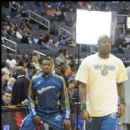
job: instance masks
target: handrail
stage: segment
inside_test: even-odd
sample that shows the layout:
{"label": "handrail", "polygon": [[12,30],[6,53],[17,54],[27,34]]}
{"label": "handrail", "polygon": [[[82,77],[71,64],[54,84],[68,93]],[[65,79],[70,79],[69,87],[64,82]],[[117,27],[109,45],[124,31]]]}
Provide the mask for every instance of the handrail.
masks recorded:
{"label": "handrail", "polygon": [[130,15],[126,14],[117,14],[117,16],[121,17],[125,17],[130,16]]}
{"label": "handrail", "polygon": [[[29,18],[42,25],[48,28],[48,32],[50,32],[50,21],[47,19],[41,16],[33,11],[29,10],[25,10],[28,12],[29,16]],[[41,20],[37,20],[36,17],[42,19],[42,22],[39,21]],[[44,24],[43,22],[44,19]],[[32,13],[32,17],[31,15]],[[33,16],[34,16],[34,17],[33,18]]]}
{"label": "handrail", "polygon": [[15,52],[15,55],[16,57],[17,53],[17,43],[13,41],[8,39],[5,37],[1,37],[3,43],[5,43],[4,40],[5,40],[14,44],[15,46],[15,50],[15,51],[14,50],[14,49],[11,48],[5,45],[2,45],[2,46],[7,48],[11,50]]}
{"label": "handrail", "polygon": [[11,40],[6,38],[7,37],[2,37],[2,39],[3,43],[5,39],[6,40],[16,45],[17,43]]}
{"label": "handrail", "polygon": [[120,24],[122,25],[117,25],[118,28],[121,28],[119,27],[123,28],[123,33],[125,33],[125,24]]}
{"label": "handrail", "polygon": [[74,33],[73,33],[62,27],[59,27],[59,31],[58,29],[59,35],[61,34],[61,30],[62,30],[67,33],[73,36],[76,34]]}
{"label": "handrail", "polygon": [[10,2],[9,3],[9,10],[10,12],[10,8],[16,9],[18,9],[12,6],[13,5],[12,2],[17,5],[18,5],[19,9],[18,12],[20,9],[20,4],[14,1]]}
{"label": "handrail", "polygon": [[47,55],[38,51],[34,50],[32,51],[41,55],[45,56]]}
{"label": "handrail", "polygon": [[49,20],[39,15],[33,11],[29,10],[27,10],[34,14],[38,16],[48,22],[51,22]]}
{"label": "handrail", "polygon": [[17,51],[5,45],[1,45],[4,47],[12,51],[16,52]]}

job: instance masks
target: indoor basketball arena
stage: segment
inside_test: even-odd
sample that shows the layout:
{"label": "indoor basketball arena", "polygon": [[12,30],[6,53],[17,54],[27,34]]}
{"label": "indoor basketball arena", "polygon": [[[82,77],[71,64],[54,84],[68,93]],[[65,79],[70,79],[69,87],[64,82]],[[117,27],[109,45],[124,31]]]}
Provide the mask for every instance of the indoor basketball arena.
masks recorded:
{"label": "indoor basketball arena", "polygon": [[2,78],[1,83],[1,129],[4,130],[130,130],[130,48],[130,2],[126,1],[79,1],[75,2],[69,1],[16,1],[3,1],[1,5],[1,74]]}

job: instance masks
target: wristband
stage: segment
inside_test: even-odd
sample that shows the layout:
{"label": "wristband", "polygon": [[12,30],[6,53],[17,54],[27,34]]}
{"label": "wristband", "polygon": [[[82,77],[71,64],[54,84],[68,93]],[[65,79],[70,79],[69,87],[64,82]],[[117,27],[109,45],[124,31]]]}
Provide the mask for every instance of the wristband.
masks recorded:
{"label": "wristband", "polygon": [[86,103],[81,103],[80,106],[80,110],[82,111],[86,109],[87,107]]}

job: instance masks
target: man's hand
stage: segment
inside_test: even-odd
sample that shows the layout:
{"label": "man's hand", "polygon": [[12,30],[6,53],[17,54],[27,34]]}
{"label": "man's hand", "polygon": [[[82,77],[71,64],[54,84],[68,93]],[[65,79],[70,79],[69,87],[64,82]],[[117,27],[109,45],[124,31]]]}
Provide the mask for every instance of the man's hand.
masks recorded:
{"label": "man's hand", "polygon": [[67,130],[71,130],[71,125],[70,120],[64,120],[63,125],[64,125],[64,129]]}
{"label": "man's hand", "polygon": [[125,112],[125,105],[123,104],[119,104],[118,109],[118,116],[120,117],[124,116]]}
{"label": "man's hand", "polygon": [[83,110],[82,113],[82,117],[85,121],[90,122],[92,121],[92,119],[88,111],[87,110]]}
{"label": "man's hand", "polygon": [[36,116],[33,118],[34,124],[37,126],[41,126],[39,125],[43,124],[43,122],[40,116],[36,115],[38,116]]}

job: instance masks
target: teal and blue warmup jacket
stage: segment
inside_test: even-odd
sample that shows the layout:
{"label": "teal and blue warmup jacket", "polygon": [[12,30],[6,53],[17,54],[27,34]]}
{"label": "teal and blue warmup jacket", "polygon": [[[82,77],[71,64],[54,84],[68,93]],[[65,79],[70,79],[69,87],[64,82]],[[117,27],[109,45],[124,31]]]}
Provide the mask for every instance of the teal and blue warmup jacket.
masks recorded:
{"label": "teal and blue warmup jacket", "polygon": [[33,116],[37,115],[37,114],[42,116],[42,114],[45,115],[47,115],[59,112],[63,112],[64,119],[69,119],[70,115],[70,106],[69,101],[67,88],[64,81],[63,77],[60,76],[56,74],[51,74],[47,76],[43,75],[42,75],[32,80],[30,84],[29,91],[29,100],[28,107],[29,111],[33,114]]}

